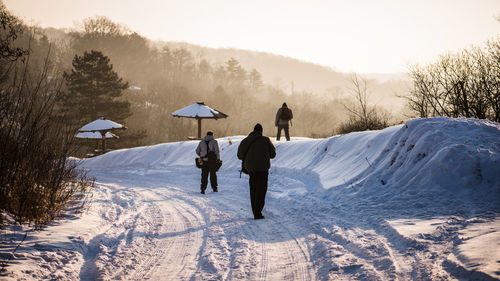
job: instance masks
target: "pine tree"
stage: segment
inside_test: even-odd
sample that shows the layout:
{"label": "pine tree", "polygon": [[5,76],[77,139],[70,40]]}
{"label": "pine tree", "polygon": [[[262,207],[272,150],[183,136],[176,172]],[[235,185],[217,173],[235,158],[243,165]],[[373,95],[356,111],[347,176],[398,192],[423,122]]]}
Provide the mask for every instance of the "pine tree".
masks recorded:
{"label": "pine tree", "polygon": [[228,74],[228,78],[231,83],[237,85],[242,85],[245,81],[247,78],[247,74],[245,70],[240,64],[237,60],[232,57],[226,62],[226,70]]}
{"label": "pine tree", "polygon": [[262,80],[262,77],[260,73],[255,69],[254,69],[250,72],[249,77],[250,87],[254,90],[258,91],[264,84]]}
{"label": "pine tree", "polygon": [[25,31],[21,20],[15,16],[10,13],[6,8],[2,1],[0,0],[0,83],[5,82],[7,78],[6,75],[9,70],[9,66],[11,66],[13,62],[28,55],[30,50],[17,47],[15,44],[16,39]]}
{"label": "pine tree", "polygon": [[121,123],[131,115],[130,105],[128,101],[121,99],[122,91],[128,87],[128,83],[119,78],[112,65],[108,57],[103,55],[101,52],[93,50],[89,52],[84,52],[83,56],[75,55],[72,63],[73,67],[70,73],[64,73],[64,78],[66,79],[68,90],[62,101],[64,113],[74,125],[81,125],[101,117]]}

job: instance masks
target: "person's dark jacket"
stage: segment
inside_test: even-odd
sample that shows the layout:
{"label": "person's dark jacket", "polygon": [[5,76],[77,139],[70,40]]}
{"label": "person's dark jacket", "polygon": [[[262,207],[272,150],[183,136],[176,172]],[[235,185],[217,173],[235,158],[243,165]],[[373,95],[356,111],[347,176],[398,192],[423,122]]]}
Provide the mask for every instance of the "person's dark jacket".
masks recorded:
{"label": "person's dark jacket", "polygon": [[[292,118],[293,120],[293,114],[291,109],[287,107],[288,106],[284,104],[281,108],[279,108],[276,114],[275,122],[275,126],[288,126],[291,121]],[[284,108],[288,108],[289,112],[289,119],[281,119],[281,115]]]}
{"label": "person's dark jacket", "polygon": [[[238,159],[243,160],[245,157],[244,165],[247,170],[251,172],[267,171],[270,167],[270,160],[276,156],[276,151],[274,146],[271,141],[268,137],[262,136],[262,132],[258,131],[252,131],[246,138],[242,140],[239,146],[237,155]],[[255,140],[255,142],[251,142]],[[259,138],[256,140],[254,139]]]}

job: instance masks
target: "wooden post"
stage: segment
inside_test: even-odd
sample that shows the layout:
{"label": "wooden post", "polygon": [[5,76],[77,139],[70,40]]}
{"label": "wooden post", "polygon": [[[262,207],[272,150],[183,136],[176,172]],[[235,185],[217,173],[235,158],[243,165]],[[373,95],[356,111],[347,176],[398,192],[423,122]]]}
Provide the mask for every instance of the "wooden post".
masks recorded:
{"label": "wooden post", "polygon": [[104,131],[98,131],[101,133],[102,137],[102,154],[104,154],[106,150],[106,132]]}
{"label": "wooden post", "polygon": [[198,139],[201,139],[201,118],[197,118],[198,122]]}

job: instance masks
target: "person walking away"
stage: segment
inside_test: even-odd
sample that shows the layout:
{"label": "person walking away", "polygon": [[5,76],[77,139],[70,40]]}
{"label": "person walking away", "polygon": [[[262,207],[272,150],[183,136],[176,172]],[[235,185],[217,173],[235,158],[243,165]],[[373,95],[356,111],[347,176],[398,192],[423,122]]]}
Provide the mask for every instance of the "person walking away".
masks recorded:
{"label": "person walking away", "polygon": [[256,124],[253,131],[246,138],[242,140],[238,148],[237,156],[239,160],[244,160],[243,164],[249,173],[250,197],[254,219],[264,219],[262,213],[265,203],[265,198],[268,186],[268,171],[271,165],[269,160],[276,156],[276,151],[274,146],[269,138],[262,135],[263,129],[260,124]]}
{"label": "person walking away", "polygon": [[208,182],[208,177],[210,174],[210,183],[212,188],[214,192],[218,192],[218,187],[216,171],[216,162],[220,160],[220,155],[218,142],[213,138],[213,132],[209,131],[205,137],[200,141],[196,149],[196,153],[203,161],[201,176],[201,194],[205,194]]}
{"label": "person walking away", "polygon": [[280,141],[281,134],[281,130],[284,129],[285,133],[286,140],[290,142],[289,127],[289,121],[291,125],[291,119],[293,119],[293,114],[291,109],[287,107],[286,101],[285,103],[283,103],[282,107],[278,109],[275,120],[275,124],[278,128],[277,135],[277,141]]}

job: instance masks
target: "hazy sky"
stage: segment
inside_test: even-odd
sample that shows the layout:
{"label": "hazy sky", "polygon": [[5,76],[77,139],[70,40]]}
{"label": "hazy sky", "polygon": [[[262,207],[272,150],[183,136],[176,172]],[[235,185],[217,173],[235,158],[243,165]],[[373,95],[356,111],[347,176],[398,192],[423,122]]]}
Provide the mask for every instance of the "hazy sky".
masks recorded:
{"label": "hazy sky", "polygon": [[3,0],[8,9],[24,19],[45,27],[73,27],[87,17],[98,15],[106,16],[153,40],[180,41],[211,47],[227,47],[269,52],[329,66],[339,71],[369,73],[404,72],[410,63],[428,63],[436,59],[439,54],[479,45],[500,34],[500,23],[494,19],[500,15],[500,0],[322,0],[244,0],[10,0]]}

